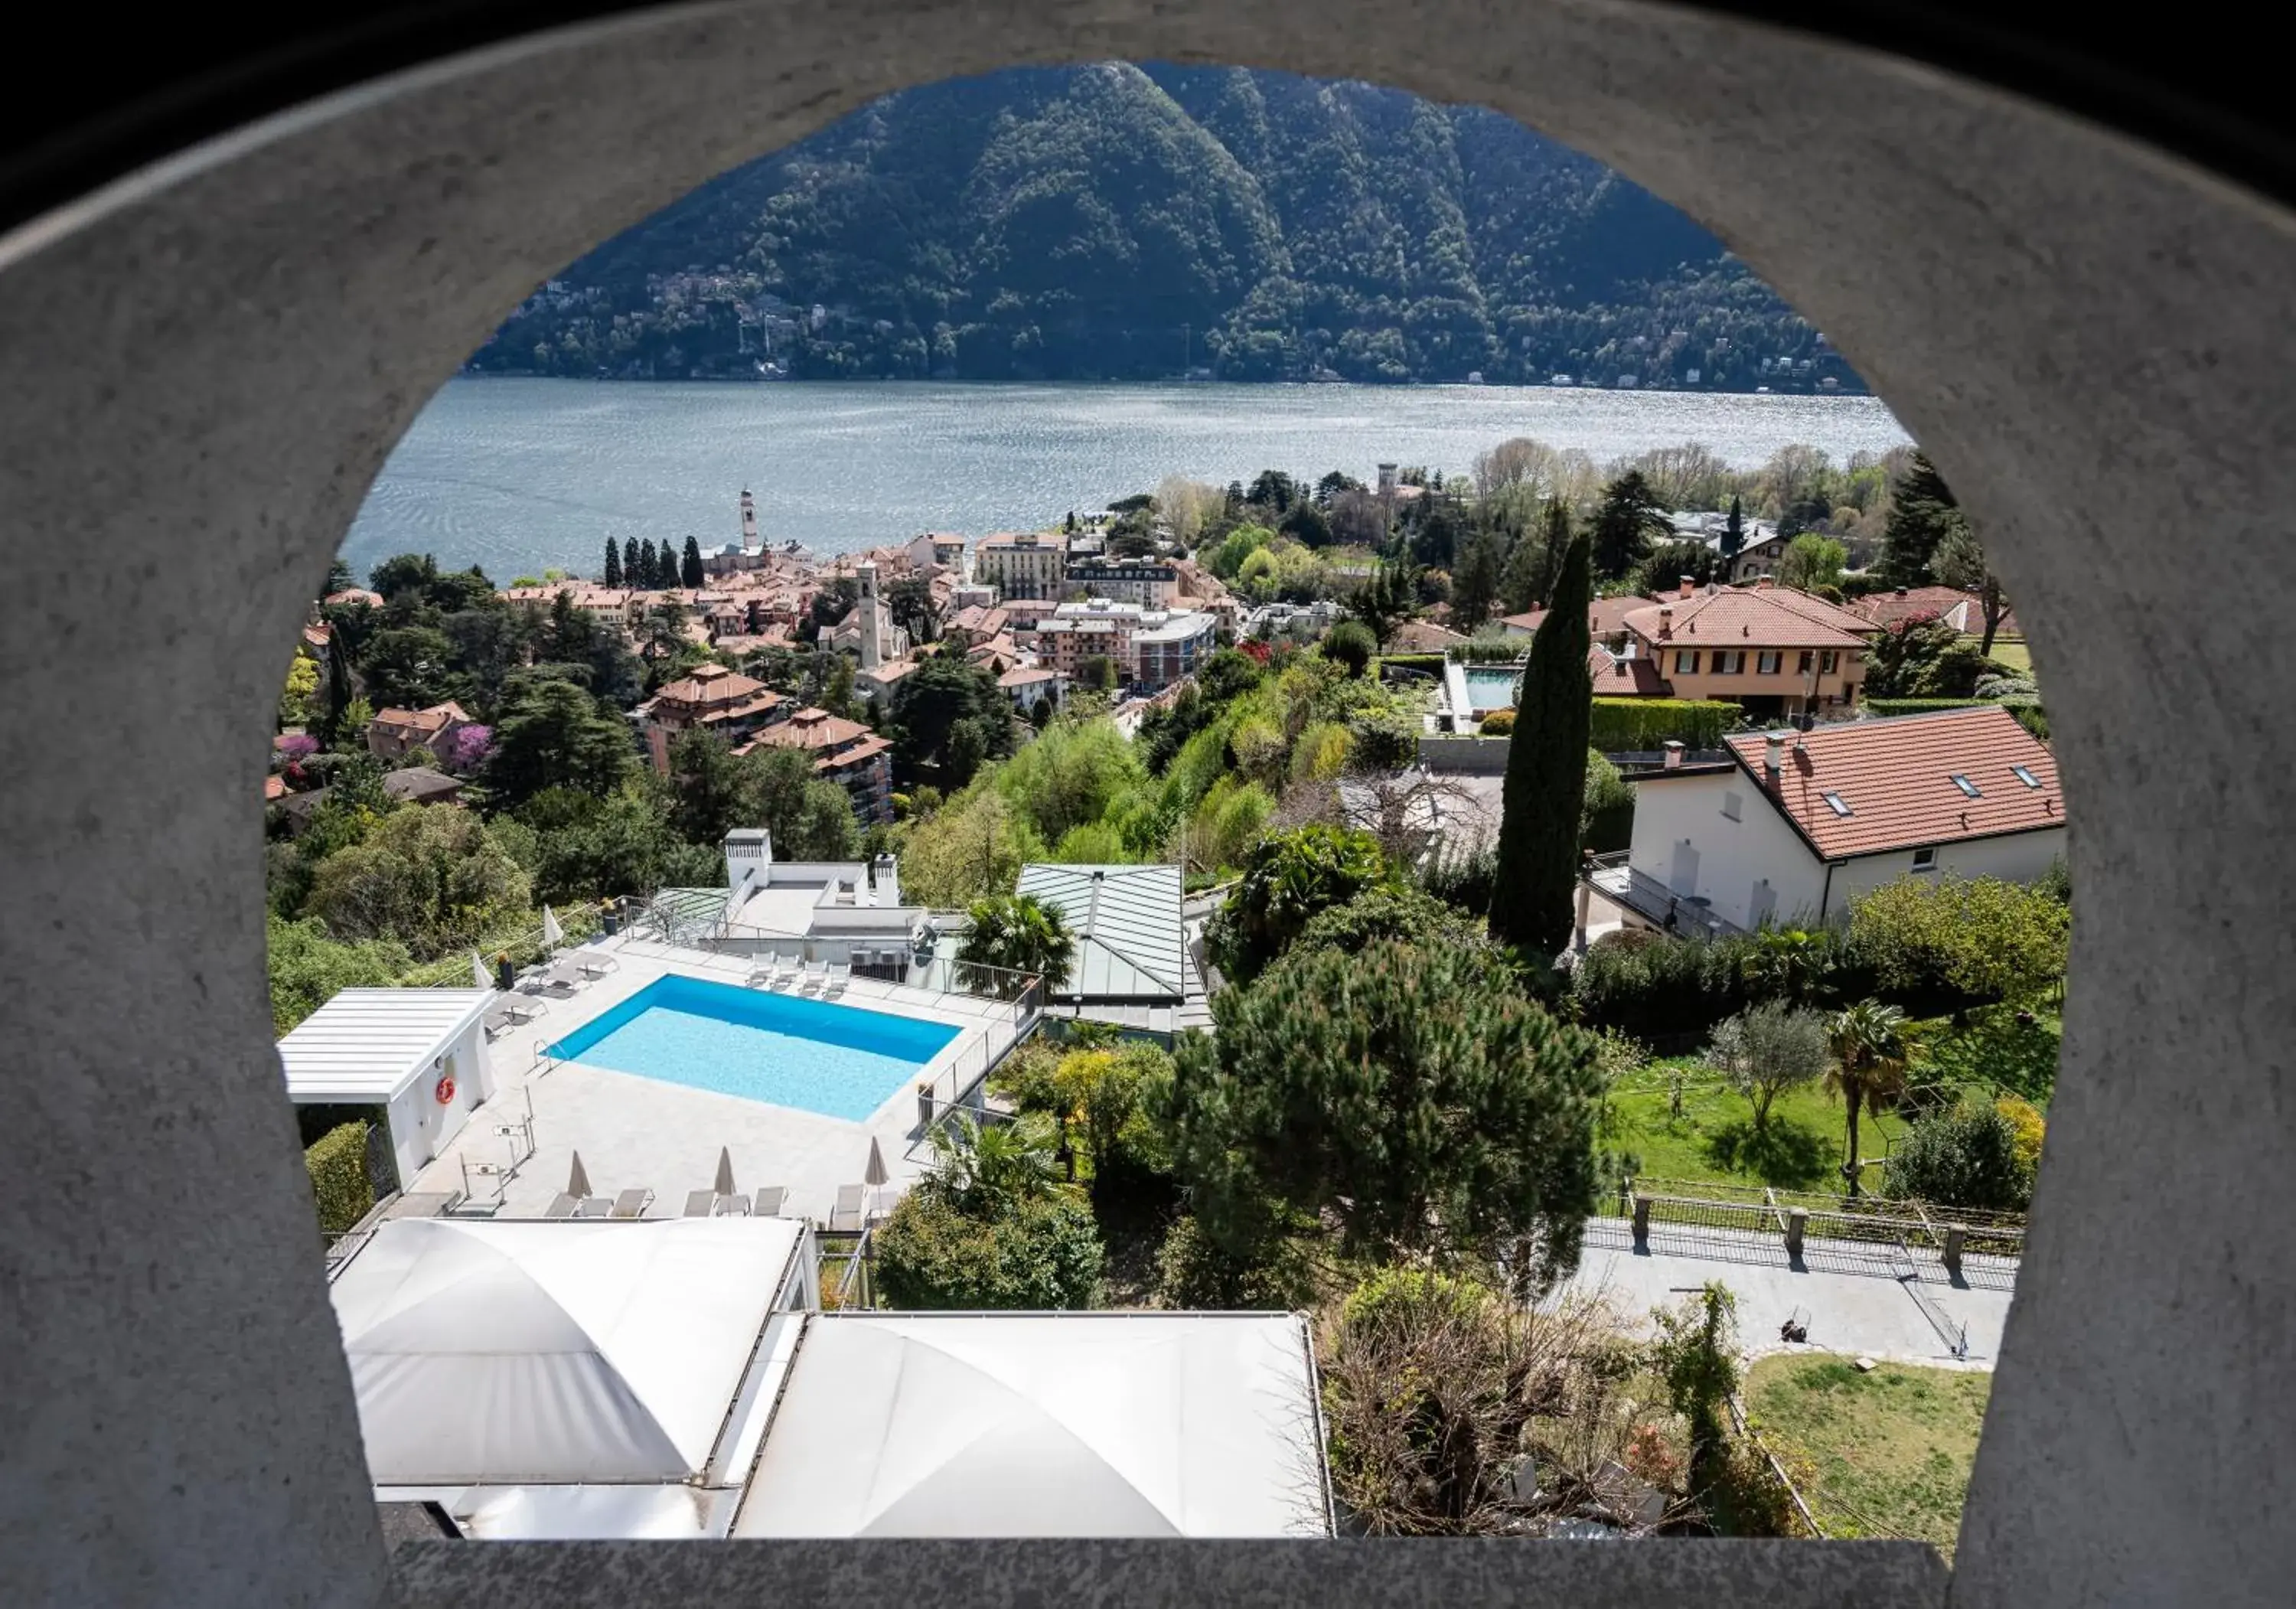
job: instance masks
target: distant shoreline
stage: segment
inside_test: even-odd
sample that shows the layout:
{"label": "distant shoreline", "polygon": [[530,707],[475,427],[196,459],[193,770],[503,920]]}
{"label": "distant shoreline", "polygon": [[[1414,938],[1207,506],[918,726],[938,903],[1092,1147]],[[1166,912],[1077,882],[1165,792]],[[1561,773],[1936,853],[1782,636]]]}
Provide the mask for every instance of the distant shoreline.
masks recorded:
{"label": "distant shoreline", "polygon": [[575,376],[519,371],[459,369],[451,379],[464,382],[516,381],[605,386],[698,385],[772,389],[842,386],[934,386],[1020,389],[1034,387],[1125,389],[1199,387],[1260,390],[1333,391],[1349,390],[1404,392],[1430,390],[1608,396],[1773,397],[1817,401],[1875,399],[1878,394],[1867,390],[1779,389],[1752,390],[1728,387],[1600,386],[1558,386],[1539,382],[1480,382],[1428,380],[1392,381],[1347,380],[1331,381],[1162,378],[1112,380],[1107,379],[846,376],[775,379],[734,376]]}

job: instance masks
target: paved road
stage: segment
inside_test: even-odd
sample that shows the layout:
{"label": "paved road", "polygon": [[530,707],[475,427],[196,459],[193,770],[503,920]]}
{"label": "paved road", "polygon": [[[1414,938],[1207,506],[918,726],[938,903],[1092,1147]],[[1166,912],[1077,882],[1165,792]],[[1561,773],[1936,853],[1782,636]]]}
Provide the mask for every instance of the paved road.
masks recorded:
{"label": "paved road", "polygon": [[[1725,1229],[1653,1225],[1647,1252],[1637,1252],[1626,1219],[1591,1219],[1581,1266],[1567,1290],[1603,1293],[1624,1313],[1636,1314],[1675,1302],[1710,1280],[1720,1280],[1737,1296],[1740,1333],[1750,1353],[1818,1349],[1920,1364],[1991,1369],[2013,1290],[2014,1264],[2003,1260],[1970,1258],[1960,1282],[1949,1277],[1932,1254],[1917,1254],[1919,1296],[1899,1277],[1906,1264],[1889,1252],[1852,1244],[1812,1242],[1801,1268],[1790,1267],[1779,1237]],[[1781,1345],[1778,1327],[1790,1316],[1800,1316],[1809,1330],[1808,1349]],[[1966,1326],[1968,1356],[1957,1363],[1937,1321],[1952,1330]]]}

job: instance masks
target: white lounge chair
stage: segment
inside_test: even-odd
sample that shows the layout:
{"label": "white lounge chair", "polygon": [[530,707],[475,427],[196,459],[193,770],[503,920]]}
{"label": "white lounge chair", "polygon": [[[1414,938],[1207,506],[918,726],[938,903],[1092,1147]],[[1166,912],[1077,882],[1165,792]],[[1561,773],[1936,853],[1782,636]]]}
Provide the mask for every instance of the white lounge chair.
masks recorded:
{"label": "white lounge chair", "polygon": [[805,964],[798,983],[798,992],[802,995],[815,995],[826,984],[827,971],[825,963],[811,962]]}
{"label": "white lounge chair", "polygon": [[786,991],[800,981],[803,973],[803,963],[800,957],[784,957],[778,955],[775,957],[775,973],[768,986],[775,992]]}
{"label": "white lounge chair", "polygon": [[593,979],[601,977],[619,970],[619,962],[616,956],[603,951],[586,948],[575,953],[571,959],[576,968],[581,974]]}
{"label": "white lounge chair", "polygon": [[607,1216],[617,1219],[634,1219],[642,1218],[654,1199],[653,1192],[642,1186],[622,1190],[615,1199]]}
{"label": "white lounge chair", "polygon": [[584,1199],[562,1191],[545,1211],[544,1217],[547,1219],[566,1219],[579,1217]]}
{"label": "white lounge chair", "polygon": [[705,1188],[689,1192],[683,1215],[689,1218],[712,1216],[715,1211],[718,1196],[714,1188]]}
{"label": "white lounge chair", "polygon": [[536,1020],[547,1010],[547,1002],[524,997],[512,997],[490,1010],[484,1020],[485,1031],[490,1039],[515,1026],[521,1026]]}
{"label": "white lounge chair", "polygon": [[784,968],[782,957],[775,954],[750,971],[745,980],[747,986],[753,988],[764,987],[779,988],[783,985]]}
{"label": "white lounge chair", "polygon": [[850,980],[851,969],[849,963],[834,963],[828,965],[825,981],[821,990],[824,999],[838,997],[844,993]]}
{"label": "white lounge chair", "polygon": [[830,1231],[858,1233],[864,1227],[864,1204],[865,1197],[865,1186],[858,1184],[839,1186],[828,1226]]}
{"label": "white lounge chair", "polygon": [[545,988],[563,988],[571,992],[585,987],[590,980],[578,959],[567,956],[555,962],[543,973],[542,984]]}
{"label": "white lounge chair", "polygon": [[755,1215],[761,1217],[776,1217],[781,1215],[788,1193],[786,1186],[768,1186],[760,1188],[756,1194]]}

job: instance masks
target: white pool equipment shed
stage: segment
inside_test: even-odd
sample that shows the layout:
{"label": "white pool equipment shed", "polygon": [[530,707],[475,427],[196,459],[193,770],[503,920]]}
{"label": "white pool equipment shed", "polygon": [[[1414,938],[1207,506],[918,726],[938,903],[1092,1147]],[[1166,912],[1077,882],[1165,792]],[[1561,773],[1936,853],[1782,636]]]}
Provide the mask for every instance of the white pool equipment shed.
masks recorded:
{"label": "white pool equipment shed", "polygon": [[474,989],[352,989],[340,991],[294,1029],[277,1047],[291,1100],[299,1104],[359,1104],[382,1107],[402,1186],[432,1160],[496,1088],[482,1022],[497,996],[491,990]]}

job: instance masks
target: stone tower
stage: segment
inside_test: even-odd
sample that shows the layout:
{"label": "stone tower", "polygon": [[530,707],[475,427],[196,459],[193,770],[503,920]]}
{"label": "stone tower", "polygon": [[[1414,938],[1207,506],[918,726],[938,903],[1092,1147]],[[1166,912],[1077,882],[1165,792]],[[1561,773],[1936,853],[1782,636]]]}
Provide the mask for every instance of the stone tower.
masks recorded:
{"label": "stone tower", "polygon": [[873,562],[864,562],[857,566],[858,600],[856,612],[858,617],[860,668],[865,670],[877,669],[882,662],[882,653],[876,564]]}
{"label": "stone tower", "polygon": [[751,492],[745,488],[740,497],[741,531],[742,546],[745,551],[755,551],[759,546],[754,500]]}

